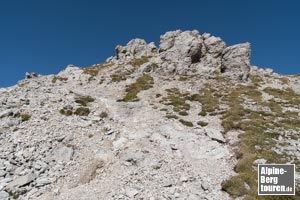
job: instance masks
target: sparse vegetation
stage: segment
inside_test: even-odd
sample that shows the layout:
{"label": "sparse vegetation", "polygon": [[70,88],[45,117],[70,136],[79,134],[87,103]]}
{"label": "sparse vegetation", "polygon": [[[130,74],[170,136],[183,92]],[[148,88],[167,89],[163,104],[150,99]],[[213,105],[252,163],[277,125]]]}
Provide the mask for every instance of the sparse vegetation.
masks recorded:
{"label": "sparse vegetation", "polygon": [[52,80],[52,83],[56,83],[58,81],[64,82],[68,80],[69,79],[65,77],[55,76],[54,76]]}
{"label": "sparse vegetation", "polygon": [[18,118],[19,118],[23,121],[21,122],[28,121],[31,117],[32,116],[28,113],[22,113],[19,112],[15,113],[13,117]]}
{"label": "sparse vegetation", "polygon": [[62,109],[58,112],[61,112],[59,113],[66,116],[70,116],[73,115],[73,111],[68,109],[63,109],[65,108]]}
{"label": "sparse vegetation", "polygon": [[132,102],[137,101],[139,100],[137,96],[139,92],[144,91],[142,90],[147,90],[153,87],[153,82],[154,84],[153,78],[149,75],[144,74],[144,75],[136,80],[136,82],[130,85],[126,86],[126,94],[124,98],[117,101]]}
{"label": "sparse vegetation", "polygon": [[197,101],[201,103],[202,107],[202,109],[199,115],[204,116],[205,116],[209,113],[213,112],[219,108],[219,98],[213,93],[215,92],[211,87],[210,85],[206,85],[206,87],[201,90],[200,93],[201,94],[194,94],[188,99],[192,101]]}
{"label": "sparse vegetation", "polygon": [[189,127],[193,127],[193,123],[188,121],[182,120],[184,119],[179,119],[179,123],[180,122],[184,125]]}
{"label": "sparse vegetation", "polygon": [[83,96],[75,98],[75,102],[83,106],[87,106],[88,103],[96,101],[95,100],[93,97],[89,96]]}
{"label": "sparse vegetation", "polygon": [[185,111],[180,111],[178,114],[182,116],[187,116],[189,114]]}
{"label": "sparse vegetation", "polygon": [[145,63],[149,62],[149,58],[144,56],[140,57],[142,58],[135,58],[131,60],[128,64],[132,65],[134,67],[138,67]]}
{"label": "sparse vegetation", "polygon": [[199,121],[196,123],[200,126],[204,127],[208,125],[208,123],[203,121]]}
{"label": "sparse vegetation", "polygon": [[159,101],[165,105],[169,105],[173,106],[173,111],[176,112],[185,112],[190,109],[190,105],[187,103],[186,102],[188,98],[189,94],[190,93],[183,93],[178,90],[180,89],[174,88],[170,89],[165,90],[168,92],[168,96],[161,99],[163,100]]}
{"label": "sparse vegetation", "polygon": [[[273,101],[262,102],[261,93],[257,88],[258,86],[258,77],[252,77],[252,86],[239,86],[235,88],[227,88],[229,94],[221,100],[229,106],[229,108],[223,115],[222,120],[222,124],[226,132],[233,129],[242,130],[244,133],[239,136],[240,140],[240,145],[239,154],[237,154],[238,162],[234,170],[239,174],[222,183],[222,188],[227,192],[234,197],[243,196],[243,199],[275,199],[264,196],[257,197],[257,173],[253,168],[253,163],[256,159],[263,158],[267,160],[267,163],[286,163],[287,156],[278,154],[272,149],[276,144],[275,139],[279,138],[279,133],[275,130],[286,129],[291,129],[298,130],[300,122],[296,117],[295,119],[296,113],[283,113],[281,105]],[[282,91],[274,88],[267,88],[265,91],[278,98],[284,99],[294,103],[296,100],[293,92],[289,90]],[[269,107],[272,112],[255,111],[243,108],[244,98],[251,98],[257,105]],[[285,199],[285,197],[277,196],[276,199]],[[246,189],[245,185],[249,186],[250,190]],[[258,145],[259,149],[256,148]]]}
{"label": "sparse vegetation", "polygon": [[104,118],[108,117],[108,116],[107,112],[103,112],[105,111],[101,112],[99,116],[102,118]]}
{"label": "sparse vegetation", "polygon": [[172,119],[178,119],[178,116],[170,114],[169,114],[165,116],[167,117],[165,118]]}
{"label": "sparse vegetation", "polygon": [[89,108],[84,107],[80,107],[76,109],[74,113],[75,115],[84,116],[88,116],[90,112]]}
{"label": "sparse vegetation", "polygon": [[113,63],[109,62],[105,62],[94,66],[84,68],[83,71],[85,74],[89,74],[91,76],[89,80],[92,80],[93,77],[97,76],[102,69],[109,67],[113,65]]}

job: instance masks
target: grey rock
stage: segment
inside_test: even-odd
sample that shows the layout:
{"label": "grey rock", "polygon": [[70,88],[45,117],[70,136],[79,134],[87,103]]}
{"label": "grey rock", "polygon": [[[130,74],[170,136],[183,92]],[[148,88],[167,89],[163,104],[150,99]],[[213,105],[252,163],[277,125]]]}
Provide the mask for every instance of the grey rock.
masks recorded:
{"label": "grey rock", "polygon": [[4,177],[6,175],[6,171],[2,170],[0,170],[0,177]]}
{"label": "grey rock", "polygon": [[254,161],[253,164],[254,166],[258,166],[260,164],[266,164],[267,160],[265,159],[258,159]]}
{"label": "grey rock", "polygon": [[138,190],[130,188],[131,189],[126,189],[125,193],[127,194],[125,195],[131,198],[133,198],[139,193]]}
{"label": "grey rock", "polygon": [[4,191],[0,191],[0,200],[9,200],[9,194],[8,193]]}
{"label": "grey rock", "polygon": [[207,182],[206,183],[205,181],[201,183],[201,188],[205,191],[209,190],[210,188]]}
{"label": "grey rock", "polygon": [[223,135],[220,131],[213,129],[206,129],[206,135],[211,138],[211,139],[221,143],[225,143],[226,141]]}
{"label": "grey rock", "polygon": [[213,37],[210,37],[204,40],[204,42],[206,49],[208,53],[213,55],[213,57],[217,57],[220,56],[226,47],[226,43],[219,37],[216,37],[212,36]]}
{"label": "grey rock", "polygon": [[73,148],[64,146],[61,147],[55,150],[53,155],[53,159],[58,162],[62,162],[64,163],[70,161],[72,157],[74,152]]}
{"label": "grey rock", "polygon": [[239,44],[227,47],[223,52],[222,61],[221,71],[224,73],[227,73],[232,76],[238,76],[243,80],[247,80],[250,70],[250,58],[251,52],[250,43],[242,43],[244,44]]}
{"label": "grey rock", "polygon": [[16,188],[28,185],[30,183],[36,179],[36,175],[34,173],[31,173],[27,174],[23,176],[18,177],[8,184],[7,187],[8,188],[12,190],[15,190],[12,188]]}
{"label": "grey rock", "polygon": [[160,37],[160,56],[163,61],[172,62],[177,63],[178,70],[175,71],[178,73],[182,73],[192,64],[200,61],[201,54],[202,40],[200,35],[198,31],[194,30],[195,31],[183,31],[185,32],[179,30],[175,31],[169,32]]}
{"label": "grey rock", "polygon": [[11,110],[5,110],[1,112],[0,113],[0,119],[5,117],[12,116],[13,115],[13,111]]}
{"label": "grey rock", "polygon": [[50,184],[51,182],[52,184],[52,180],[50,178],[46,177],[39,177],[41,178],[37,178],[35,182],[36,182],[36,186],[39,187]]}
{"label": "grey rock", "polygon": [[35,78],[39,76],[38,74],[34,72],[30,73],[26,72],[25,74],[25,78],[28,79]]}
{"label": "grey rock", "polygon": [[12,181],[12,178],[3,178],[5,179],[0,179],[0,184],[4,183],[8,183]]}
{"label": "grey rock", "polygon": [[122,46],[118,45],[115,49],[116,51],[116,55],[117,59],[127,60],[136,57],[143,57],[143,56],[147,57],[155,55],[157,51],[157,47],[152,43],[147,44],[145,40],[141,39],[134,39],[130,41],[129,41],[126,46]]}

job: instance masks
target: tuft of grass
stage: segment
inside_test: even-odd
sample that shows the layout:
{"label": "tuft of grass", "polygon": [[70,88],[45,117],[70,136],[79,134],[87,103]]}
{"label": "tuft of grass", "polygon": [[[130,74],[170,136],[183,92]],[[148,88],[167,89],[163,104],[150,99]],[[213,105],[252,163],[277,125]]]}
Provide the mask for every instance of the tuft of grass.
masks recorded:
{"label": "tuft of grass", "polygon": [[54,76],[52,80],[52,83],[56,83],[58,81],[64,82],[68,80],[69,79],[65,77],[55,76]]}
{"label": "tuft of grass", "polygon": [[70,116],[73,115],[73,111],[68,109],[63,109],[65,108],[62,109],[58,112],[61,112],[59,113],[66,116]]}
{"label": "tuft of grass", "polygon": [[265,92],[277,98],[288,101],[288,104],[295,105],[299,105],[300,103],[300,94],[297,94],[293,89],[289,88],[285,90],[275,89],[277,88],[275,88],[268,87],[264,89],[264,93]]}
{"label": "tuft of grass", "polygon": [[83,96],[75,98],[75,102],[83,106],[87,106],[88,103],[96,101],[95,100],[93,97],[89,96]]}
{"label": "tuft of grass", "polygon": [[102,118],[104,118],[108,117],[108,116],[107,112],[101,112],[99,116]]}
{"label": "tuft of grass", "polygon": [[110,75],[112,82],[118,82],[126,80],[127,78],[125,74],[121,74],[121,72],[117,72],[117,73]]}
{"label": "tuft of grass", "polygon": [[258,75],[251,75],[250,73],[249,78],[254,86],[259,86],[263,83],[263,79]]}
{"label": "tuft of grass", "polygon": [[84,116],[88,116],[90,112],[89,108],[84,107],[80,107],[76,109],[74,113],[75,115]]}
{"label": "tuft of grass", "polygon": [[199,121],[196,123],[200,126],[204,127],[208,125],[208,123],[203,121]]}
{"label": "tuft of grass", "polygon": [[145,63],[149,62],[149,58],[144,56],[140,57],[142,58],[135,58],[131,60],[128,64],[132,65],[134,67],[138,67]]}
{"label": "tuft of grass", "polygon": [[245,187],[245,183],[243,179],[239,176],[235,176],[230,179],[222,183],[222,190],[223,190],[235,197],[243,196],[247,194],[248,192],[246,188]]}
{"label": "tuft of grass", "polygon": [[182,116],[187,116],[189,114],[185,111],[180,111],[178,114]]}
{"label": "tuft of grass", "polygon": [[138,93],[144,90],[147,90],[153,87],[154,82],[152,76],[145,74],[143,76],[137,79],[135,83],[126,86],[126,94],[124,98],[118,101],[130,102],[139,101],[138,96],[137,98]]}
{"label": "tuft of grass", "polygon": [[184,119],[179,119],[179,123],[180,122],[184,125],[189,127],[193,127],[193,123],[188,121],[182,120]]}
{"label": "tuft of grass", "polygon": [[201,91],[200,89],[200,94],[194,94],[190,96],[189,100],[192,101],[197,101],[201,103],[202,107],[202,109],[199,115],[204,116],[205,116],[209,113],[213,112],[219,108],[219,98],[213,93],[215,92],[211,87],[210,85],[207,85],[205,89],[204,87]]}
{"label": "tuft of grass", "polygon": [[169,114],[170,115],[166,115],[166,118],[171,119],[178,119],[178,116]]}
{"label": "tuft of grass", "polygon": [[190,93],[183,93],[178,90],[180,89],[174,88],[170,89],[165,90],[168,92],[168,96],[161,99],[163,100],[159,101],[165,105],[169,105],[173,106],[173,111],[176,112],[185,112],[190,109],[190,105],[187,103],[186,102],[188,98],[189,94]]}
{"label": "tuft of grass", "polygon": [[20,116],[21,119],[24,123],[24,121],[28,121],[31,117],[31,115],[27,113],[21,113]]}
{"label": "tuft of grass", "polygon": [[100,64],[99,64],[95,66],[87,67],[83,69],[83,73],[88,74],[91,76],[89,80],[92,80],[93,77],[97,76],[102,69],[112,66],[114,63],[105,62]]}
{"label": "tuft of grass", "polygon": [[27,121],[31,118],[31,115],[28,113],[22,113],[18,112],[14,114],[13,117],[16,118],[21,118],[22,122]]}

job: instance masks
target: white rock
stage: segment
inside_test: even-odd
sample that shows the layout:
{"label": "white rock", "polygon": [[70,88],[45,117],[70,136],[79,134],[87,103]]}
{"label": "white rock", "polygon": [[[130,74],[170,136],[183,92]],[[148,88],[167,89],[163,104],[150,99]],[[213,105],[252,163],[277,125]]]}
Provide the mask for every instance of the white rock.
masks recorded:
{"label": "white rock", "polygon": [[219,130],[208,128],[206,128],[206,135],[211,138],[211,139],[221,143],[225,143],[226,141],[223,135]]}
{"label": "white rock", "polygon": [[9,200],[9,194],[8,193],[4,191],[0,191],[0,200]]}

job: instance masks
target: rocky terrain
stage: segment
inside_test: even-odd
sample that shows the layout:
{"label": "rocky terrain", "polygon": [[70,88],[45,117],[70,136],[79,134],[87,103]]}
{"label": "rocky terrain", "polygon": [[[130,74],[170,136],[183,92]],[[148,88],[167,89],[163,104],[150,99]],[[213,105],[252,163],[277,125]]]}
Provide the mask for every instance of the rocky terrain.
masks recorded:
{"label": "rocky terrain", "polygon": [[[18,199],[23,200],[37,199],[42,200],[75,200],[144,199],[154,200],[167,199],[209,200],[244,199],[275,199],[265,196],[257,197],[257,163],[299,163],[300,151],[300,75],[282,76],[269,69],[258,68],[250,64],[251,47],[248,42],[227,47],[224,41],[207,33],[201,34],[197,31],[182,31],[178,30],[165,33],[160,38],[160,44],[157,48],[154,43],[147,43],[142,39],[133,39],[125,46],[116,46],[116,56],[108,58],[105,62],[84,68],[70,65],[58,74],[43,76],[33,73],[27,73],[26,78],[14,86],[0,89],[0,200]],[[277,199],[299,199],[299,196],[282,197],[278,195]],[[297,185],[300,179],[297,166]]]}

